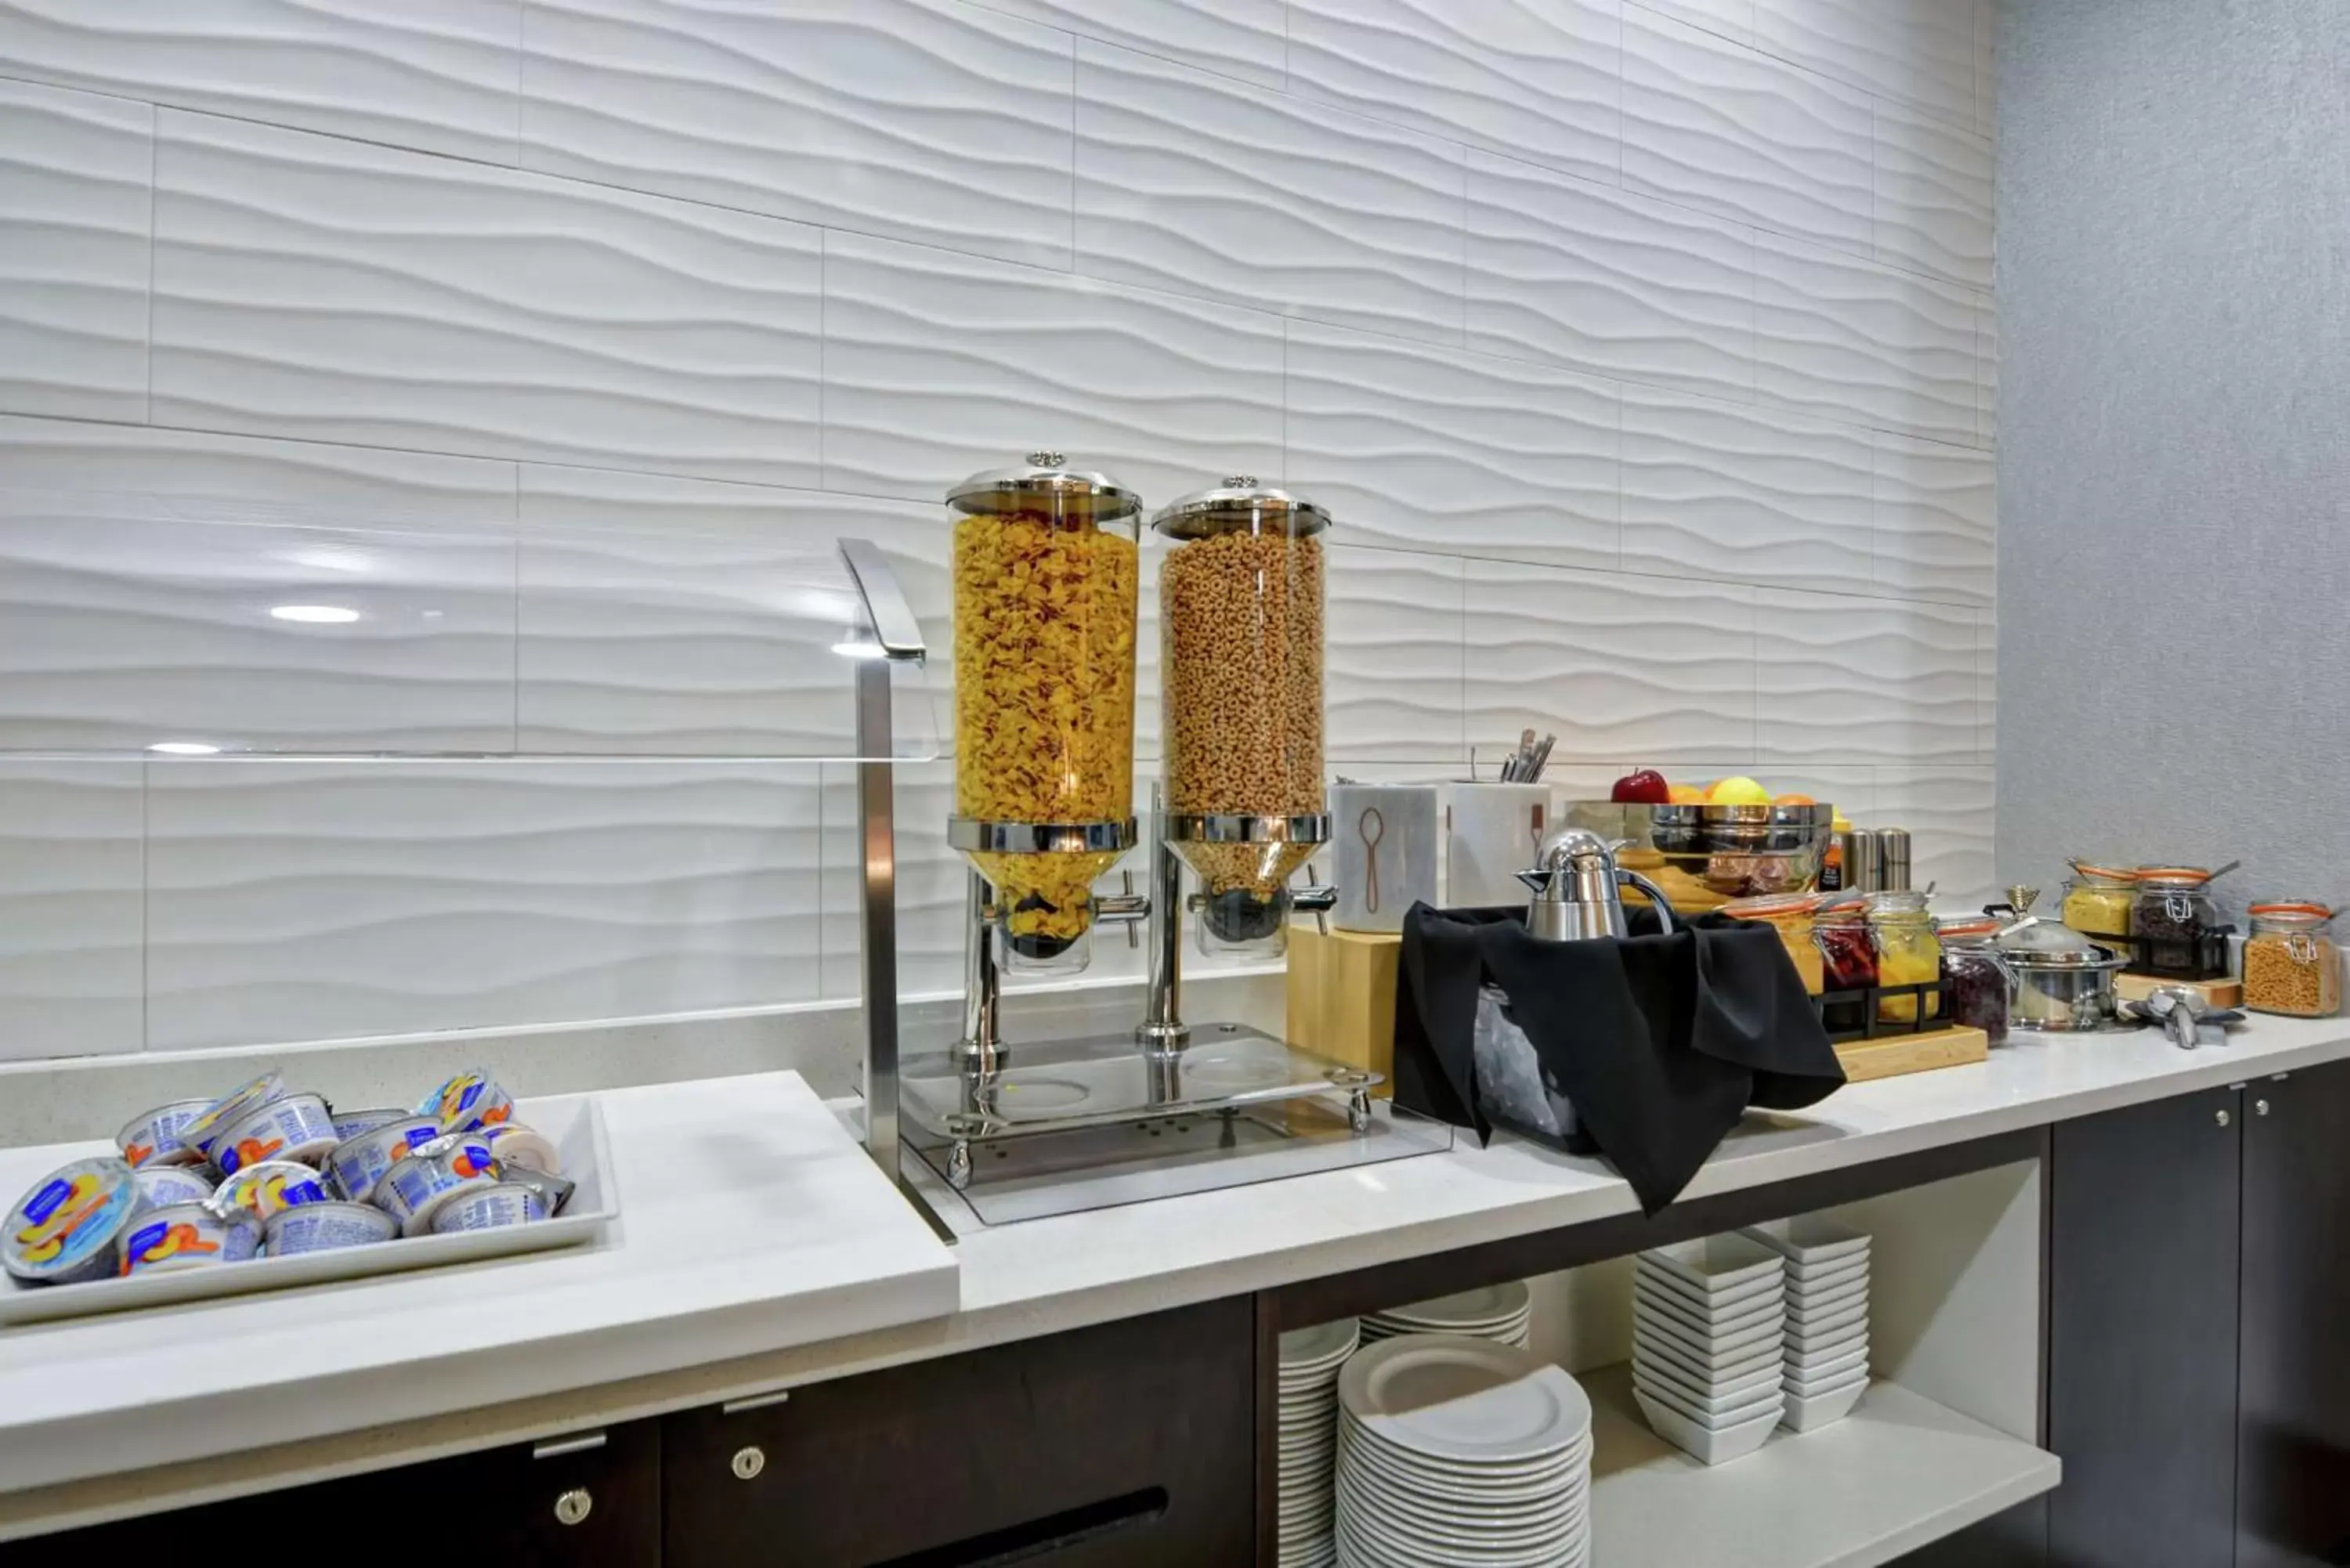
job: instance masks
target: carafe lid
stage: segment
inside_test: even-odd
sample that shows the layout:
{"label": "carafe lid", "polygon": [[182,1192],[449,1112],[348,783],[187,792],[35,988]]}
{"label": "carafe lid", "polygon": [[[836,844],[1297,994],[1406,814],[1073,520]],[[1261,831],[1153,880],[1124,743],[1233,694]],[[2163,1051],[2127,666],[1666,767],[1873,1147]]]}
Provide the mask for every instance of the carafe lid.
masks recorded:
{"label": "carafe lid", "polygon": [[1041,450],[1029,453],[1024,466],[986,471],[966,478],[949,490],[947,502],[958,510],[974,514],[1002,515],[1037,513],[1103,522],[1128,517],[1142,510],[1141,497],[1102,472],[1073,468],[1059,451]]}
{"label": "carafe lid", "polygon": [[1304,536],[1320,533],[1331,524],[1330,514],[1324,507],[1291,492],[1260,483],[1253,475],[1233,475],[1213,486],[1185,495],[1159,510],[1151,520],[1153,527],[1172,539],[1191,540],[1229,533],[1267,534]]}

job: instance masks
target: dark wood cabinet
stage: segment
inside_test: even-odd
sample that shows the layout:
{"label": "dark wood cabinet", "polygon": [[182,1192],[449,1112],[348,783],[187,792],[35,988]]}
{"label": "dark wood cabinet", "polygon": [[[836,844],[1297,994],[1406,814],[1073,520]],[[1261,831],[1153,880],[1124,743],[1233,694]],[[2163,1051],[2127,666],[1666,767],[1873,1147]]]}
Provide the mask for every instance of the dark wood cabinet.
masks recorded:
{"label": "dark wood cabinet", "polygon": [[2052,1137],[2048,1444],[2064,1462],[2064,1480],[2049,1502],[2050,1560],[2067,1568],[2213,1568],[2234,1562],[2238,1312],[2243,1096],[2226,1090],[2190,1095],[2057,1125]]}
{"label": "dark wood cabinet", "polygon": [[781,1401],[672,1416],[665,1424],[664,1560],[669,1568],[961,1568],[1011,1562],[1060,1568],[1217,1568],[1251,1563],[1253,1550],[1253,1313],[1243,1297],[797,1388]]}
{"label": "dark wood cabinet", "polygon": [[169,1563],[288,1551],[342,1568],[407,1568],[452,1553],[482,1563],[530,1564],[534,1568],[657,1568],[660,1559],[659,1423],[645,1420],[573,1438],[496,1449],[1,1545],[0,1568],[85,1568],[112,1563]]}
{"label": "dark wood cabinet", "polygon": [[2241,1334],[2238,1349],[2238,1536],[2235,1568],[2308,1568],[2350,1562],[2350,1064],[2338,1064],[2282,1078],[2254,1081],[2244,1090]]}

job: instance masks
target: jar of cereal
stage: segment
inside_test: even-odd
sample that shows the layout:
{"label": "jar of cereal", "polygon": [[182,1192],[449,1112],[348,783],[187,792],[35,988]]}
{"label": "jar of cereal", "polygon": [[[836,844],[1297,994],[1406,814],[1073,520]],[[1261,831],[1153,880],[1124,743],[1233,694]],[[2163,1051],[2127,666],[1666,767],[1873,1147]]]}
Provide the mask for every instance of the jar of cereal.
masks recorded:
{"label": "jar of cereal", "polygon": [[1083,965],[1092,918],[1092,886],[1134,841],[1132,778],[1140,499],[1103,474],[1071,469],[1058,452],[1035,452],[1024,467],[979,473],[951,489],[956,801],[948,838],[991,884],[1009,959],[1065,969]]}
{"label": "jar of cereal", "polygon": [[2243,991],[2245,1006],[2255,1011],[2301,1017],[2331,1016],[2339,1011],[2341,1002],[2341,957],[2338,948],[2323,929],[2334,914],[2327,906],[2305,901],[2251,904],[2251,930],[2243,949]]}

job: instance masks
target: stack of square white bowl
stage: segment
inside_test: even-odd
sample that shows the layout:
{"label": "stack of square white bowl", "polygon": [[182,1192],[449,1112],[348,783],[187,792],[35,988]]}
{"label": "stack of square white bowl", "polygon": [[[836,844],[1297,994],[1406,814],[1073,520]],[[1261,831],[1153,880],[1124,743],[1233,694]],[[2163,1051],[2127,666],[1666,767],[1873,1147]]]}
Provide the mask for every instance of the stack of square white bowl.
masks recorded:
{"label": "stack of square white bowl", "polygon": [[1368,1314],[1361,1321],[1361,1337],[1365,1345],[1408,1334],[1446,1334],[1484,1338],[1522,1349],[1529,1345],[1531,1318],[1531,1292],[1522,1280]]}
{"label": "stack of square white bowl", "polygon": [[1427,1568],[1435,1563],[1482,1568],[1586,1568],[1591,1560],[1591,1405],[1574,1378],[1523,1349],[1461,1335],[1409,1334],[1367,1345],[1347,1363],[1339,1384],[1336,1542],[1339,1568]]}
{"label": "stack of square white bowl", "polygon": [[1782,1424],[1804,1432],[1844,1417],[1860,1402],[1869,1380],[1869,1323],[1870,1235],[1817,1216],[1806,1216],[1750,1228],[1742,1234],[1783,1256],[1787,1273],[1788,1314],[1783,1366],[1787,1407]]}
{"label": "stack of square white bowl", "polygon": [[1710,1466],[1752,1454],[1767,1439],[1783,1415],[1782,1344],[1786,1324],[1784,1265],[1780,1252],[1742,1235],[1724,1234],[1641,1252],[1636,1262],[1633,1373],[1636,1399],[1653,1431]]}
{"label": "stack of square white bowl", "polygon": [[1359,1345],[1358,1320],[1347,1318],[1281,1335],[1279,1355],[1278,1481],[1280,1568],[1331,1568],[1336,1562],[1334,1510],[1338,1377]]}

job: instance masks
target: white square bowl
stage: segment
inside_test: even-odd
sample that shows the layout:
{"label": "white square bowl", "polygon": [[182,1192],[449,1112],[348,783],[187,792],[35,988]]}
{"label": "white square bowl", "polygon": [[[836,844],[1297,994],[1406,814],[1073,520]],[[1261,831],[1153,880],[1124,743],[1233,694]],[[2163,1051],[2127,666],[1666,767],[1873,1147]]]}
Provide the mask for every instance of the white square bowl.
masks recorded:
{"label": "white square bowl", "polygon": [[1684,1396],[1688,1403],[1701,1406],[1714,1400],[1742,1402],[1763,1393],[1786,1386],[1786,1371],[1782,1364],[1764,1364],[1760,1369],[1734,1378],[1717,1378],[1693,1373],[1683,1366],[1636,1345],[1632,1364],[1635,1376],[1661,1383],[1668,1390]]}
{"label": "white square bowl", "polygon": [[1840,1391],[1855,1382],[1866,1382],[1871,1375],[1866,1357],[1847,1358],[1852,1364],[1805,1380],[1785,1373],[1781,1385],[1791,1398],[1812,1398]]}
{"label": "white square bowl", "polygon": [[1823,1352],[1814,1356],[1798,1359],[1792,1351],[1783,1357],[1781,1366],[1783,1377],[1801,1383],[1816,1384],[1846,1375],[1856,1368],[1866,1369],[1869,1365],[1869,1346],[1865,1338],[1856,1345]]}
{"label": "white square bowl", "polygon": [[1800,1310],[1808,1314],[1856,1301],[1866,1301],[1869,1292],[1870,1280],[1865,1272],[1857,1277],[1827,1286],[1789,1289],[1784,1296],[1791,1310]]}
{"label": "white square bowl", "polygon": [[1828,1288],[1856,1279],[1866,1279],[1871,1271],[1872,1260],[1866,1253],[1857,1257],[1818,1265],[1786,1264],[1786,1277],[1790,1287],[1813,1290]]}
{"label": "white square bowl", "polygon": [[1869,1307],[1866,1300],[1840,1306],[1799,1321],[1791,1313],[1785,1324],[1785,1333],[1790,1343],[1807,1349],[1813,1342],[1847,1331],[1866,1333],[1869,1321]]}
{"label": "white square bowl", "polygon": [[1635,1397],[1652,1431],[1708,1466],[1722,1464],[1759,1450],[1775,1428],[1784,1408],[1776,1407],[1739,1426],[1723,1428],[1709,1428],[1691,1421],[1635,1386]]}
{"label": "white square bowl", "polygon": [[1821,1265],[1866,1255],[1871,1246],[1871,1236],[1819,1214],[1797,1216],[1744,1228],[1740,1234],[1782,1254],[1794,1265]]}
{"label": "white square bowl", "polygon": [[1763,1278],[1783,1276],[1783,1256],[1773,1248],[1737,1233],[1724,1233],[1650,1250],[1639,1254],[1640,1261],[1679,1280],[1711,1297]]}
{"label": "white square bowl", "polygon": [[1869,1380],[1865,1374],[1844,1386],[1808,1397],[1798,1397],[1791,1393],[1786,1397],[1780,1424],[1796,1432],[1808,1431],[1843,1418],[1854,1409],[1866,1394]]}
{"label": "white square bowl", "polygon": [[1711,1291],[1690,1283],[1686,1277],[1642,1258],[1636,1260],[1635,1281],[1683,1299],[1700,1310],[1728,1310],[1737,1305],[1770,1296],[1783,1290],[1783,1277],[1762,1272],[1739,1283]]}
{"label": "white square bowl", "polygon": [[1713,1359],[1690,1350],[1686,1345],[1668,1339],[1635,1325],[1634,1354],[1636,1362],[1645,1358],[1668,1366],[1686,1381],[1706,1387],[1722,1387],[1743,1382],[1767,1371],[1784,1376],[1787,1370],[1779,1341],[1772,1341],[1727,1359]]}
{"label": "white square bowl", "polygon": [[1715,1334],[1694,1330],[1658,1311],[1642,1311],[1636,1301],[1634,1326],[1688,1352],[1692,1358],[1710,1366],[1742,1360],[1746,1355],[1782,1343],[1785,1331],[1783,1312],[1773,1314],[1735,1332]]}
{"label": "white square bowl", "polygon": [[1756,1390],[1707,1397],[1691,1396],[1653,1371],[1635,1367],[1634,1385],[1690,1419],[1713,1428],[1740,1424],[1762,1412],[1766,1407],[1783,1407],[1787,1397],[1783,1386],[1767,1384]]}
{"label": "white square bowl", "polygon": [[1711,1313],[1688,1303],[1687,1300],[1656,1289],[1642,1281],[1635,1285],[1635,1312],[1667,1319],[1695,1333],[1719,1337],[1730,1335],[1784,1314],[1786,1310],[1782,1295],[1767,1294],[1742,1302],[1723,1312]]}

